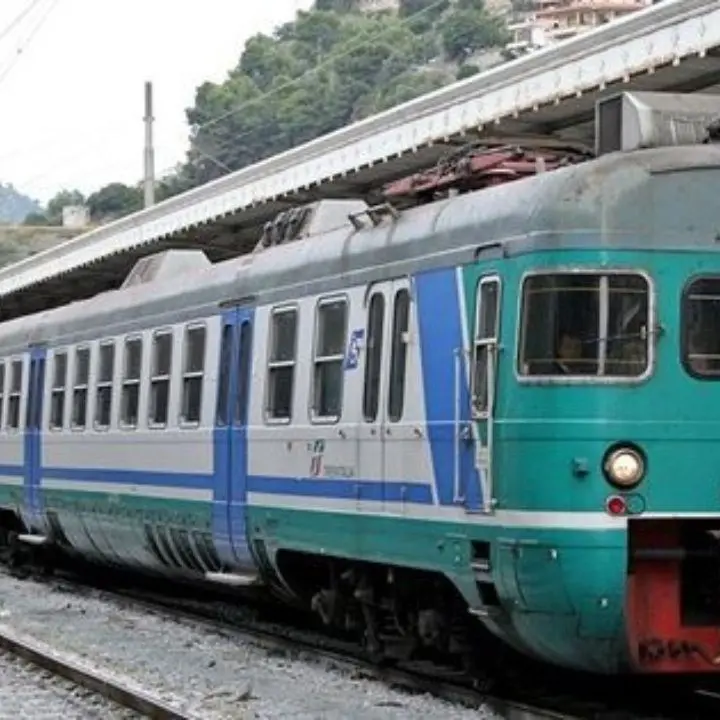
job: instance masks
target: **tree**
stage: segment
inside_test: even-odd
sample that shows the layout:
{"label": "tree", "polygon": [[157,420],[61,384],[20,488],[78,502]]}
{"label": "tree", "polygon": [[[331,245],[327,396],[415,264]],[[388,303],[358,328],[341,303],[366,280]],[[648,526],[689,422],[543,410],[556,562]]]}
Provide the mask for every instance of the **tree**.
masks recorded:
{"label": "tree", "polygon": [[94,220],[105,221],[118,218],[141,209],[143,204],[141,188],[137,187],[131,187],[116,181],[105,186],[88,197],[87,202],[91,216]]}
{"label": "tree", "polygon": [[468,57],[478,50],[490,48],[504,44],[506,40],[506,31],[500,20],[482,11],[467,9],[456,9],[443,18],[440,29],[444,49],[449,59],[462,63]]}

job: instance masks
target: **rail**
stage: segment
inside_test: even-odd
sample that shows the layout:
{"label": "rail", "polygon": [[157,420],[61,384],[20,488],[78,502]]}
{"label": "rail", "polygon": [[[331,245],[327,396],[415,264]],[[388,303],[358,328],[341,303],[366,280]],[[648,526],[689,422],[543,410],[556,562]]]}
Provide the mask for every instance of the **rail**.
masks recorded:
{"label": "rail", "polygon": [[124,708],[134,711],[154,720],[199,720],[193,716],[181,712],[164,702],[137,688],[132,688],[98,669],[90,669],[75,661],[65,657],[49,646],[36,640],[22,637],[6,625],[0,625],[0,647],[3,651],[21,658],[32,664],[116,703]]}

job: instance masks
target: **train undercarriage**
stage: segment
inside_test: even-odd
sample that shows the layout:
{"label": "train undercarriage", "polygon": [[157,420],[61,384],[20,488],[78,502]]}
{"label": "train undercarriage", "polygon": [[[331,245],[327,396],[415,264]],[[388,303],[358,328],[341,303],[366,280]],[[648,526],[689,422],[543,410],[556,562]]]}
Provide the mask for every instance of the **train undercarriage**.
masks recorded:
{"label": "train undercarriage", "polygon": [[449,580],[441,574],[408,568],[326,557],[285,550],[279,552],[276,560],[279,573],[301,602],[318,616],[326,628],[357,639],[362,643],[369,657],[377,662],[430,662],[447,674],[472,675],[478,685],[488,689],[500,681],[507,681],[524,673],[530,660],[522,656],[493,634],[468,612],[467,602]]}
{"label": "train undercarriage", "polygon": [[629,570],[627,588],[627,623],[631,654],[638,672],[677,674],[720,672],[720,520],[716,518],[666,519],[641,519],[629,521]]}

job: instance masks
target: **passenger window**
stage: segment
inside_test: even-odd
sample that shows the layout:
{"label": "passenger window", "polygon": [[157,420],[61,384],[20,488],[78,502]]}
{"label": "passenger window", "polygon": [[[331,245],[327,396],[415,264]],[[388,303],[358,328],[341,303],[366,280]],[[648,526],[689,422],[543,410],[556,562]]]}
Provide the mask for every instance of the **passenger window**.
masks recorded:
{"label": "passenger window", "polygon": [[693,280],[688,286],[684,294],[682,311],[683,341],[682,357],[684,365],[691,374],[706,379],[720,379],[720,335],[718,331],[720,324],[720,277],[704,277]]}
{"label": "passenger window", "polygon": [[480,283],[477,295],[476,324],[473,351],[472,373],[471,382],[472,403],[474,411],[478,413],[487,413],[490,403],[489,388],[494,379],[495,368],[492,354],[497,342],[499,327],[499,306],[500,284],[496,278],[483,278]]}
{"label": "passenger window", "polygon": [[363,415],[366,422],[374,422],[377,418],[379,404],[382,361],[385,303],[384,295],[378,292],[373,294],[370,301],[368,313],[365,371],[364,378]]}
{"label": "passenger window", "polygon": [[74,428],[81,429],[85,428],[87,423],[87,403],[89,376],[90,352],[89,348],[78,348],[75,352],[75,362],[72,407],[72,425]]}
{"label": "passenger window", "polygon": [[316,335],[313,359],[314,370],[313,375],[312,418],[326,421],[339,419],[342,412],[343,384],[343,367],[347,317],[347,304],[344,299],[322,300],[317,309]]}
{"label": "passenger window", "polygon": [[115,347],[114,343],[105,343],[100,345],[96,390],[95,425],[100,428],[106,428],[110,426],[112,415],[113,384]]}
{"label": "passenger window", "polygon": [[409,319],[410,297],[407,289],[401,289],[395,294],[392,336],[392,347],[388,404],[388,417],[391,422],[397,422],[402,418],[404,407],[407,355],[407,336],[409,325]]}
{"label": "passenger window", "polygon": [[296,308],[278,308],[273,311],[271,316],[270,339],[270,348],[268,365],[267,406],[267,418],[274,420],[289,420],[292,416],[292,409],[294,389],[294,376],[296,360],[296,339],[298,314]]}
{"label": "passenger window", "polygon": [[23,365],[23,360],[13,360],[11,367],[11,376],[10,391],[8,401],[8,415],[7,424],[10,429],[19,429],[20,425],[20,414],[22,385]]}
{"label": "passenger window", "polygon": [[139,337],[125,340],[125,355],[124,372],[122,384],[121,417],[121,423],[128,427],[137,427],[138,420],[142,363],[142,341]]}
{"label": "passenger window", "polygon": [[523,283],[521,328],[519,350],[519,374],[531,376],[639,377],[648,370],[650,341],[648,332],[649,288],[646,278],[635,274],[545,274],[529,276]]}
{"label": "passenger window", "polygon": [[181,420],[186,423],[199,423],[201,419],[202,399],[205,353],[205,327],[201,326],[187,328],[185,333],[183,379],[183,392],[181,414]]}
{"label": "passenger window", "polygon": [[169,332],[155,334],[153,341],[152,364],[150,386],[150,395],[149,422],[154,425],[163,425],[167,424],[169,406],[170,390],[173,334]]}
{"label": "passenger window", "polygon": [[51,408],[49,422],[50,429],[61,429],[63,426],[67,377],[67,352],[56,352],[54,356],[53,366],[54,370],[53,375],[53,380],[51,392]]}

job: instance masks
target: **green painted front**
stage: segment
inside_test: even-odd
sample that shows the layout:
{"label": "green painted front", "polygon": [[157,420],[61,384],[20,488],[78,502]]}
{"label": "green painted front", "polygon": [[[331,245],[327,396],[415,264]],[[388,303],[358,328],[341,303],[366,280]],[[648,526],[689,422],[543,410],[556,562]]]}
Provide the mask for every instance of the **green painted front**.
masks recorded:
{"label": "green painted front", "polygon": [[[681,363],[681,305],[683,291],[689,279],[701,273],[720,272],[720,255],[713,253],[555,251],[521,256],[513,260],[467,268],[464,277],[470,328],[474,321],[475,289],[481,275],[499,270],[503,283],[501,346],[497,383],[494,454],[495,494],[498,509],[570,511],[602,511],[606,497],[614,491],[603,478],[601,459],[611,443],[627,440],[639,444],[648,454],[648,471],[635,499],[646,512],[720,512],[720,382],[692,378]],[[651,376],[641,383],[566,385],[521,384],[516,377],[517,320],[521,278],[526,271],[545,268],[556,270],[561,267],[639,269],[650,275],[656,300],[655,325],[660,329],[655,342],[655,361]],[[586,476],[573,472],[574,465],[588,468]],[[676,479],[684,479],[679,493]]]}

